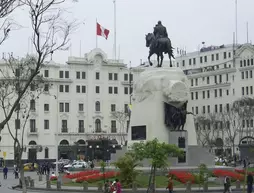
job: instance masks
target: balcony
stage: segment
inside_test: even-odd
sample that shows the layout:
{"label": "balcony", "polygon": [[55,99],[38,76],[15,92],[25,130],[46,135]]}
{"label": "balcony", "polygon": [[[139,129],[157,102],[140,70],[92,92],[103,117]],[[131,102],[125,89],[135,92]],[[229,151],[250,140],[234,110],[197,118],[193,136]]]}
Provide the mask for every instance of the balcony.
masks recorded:
{"label": "balcony", "polygon": [[68,133],[68,128],[61,128],[61,133]]}
{"label": "balcony", "polygon": [[28,136],[37,136],[38,134],[38,129],[36,128],[30,128],[30,129],[27,133]]}

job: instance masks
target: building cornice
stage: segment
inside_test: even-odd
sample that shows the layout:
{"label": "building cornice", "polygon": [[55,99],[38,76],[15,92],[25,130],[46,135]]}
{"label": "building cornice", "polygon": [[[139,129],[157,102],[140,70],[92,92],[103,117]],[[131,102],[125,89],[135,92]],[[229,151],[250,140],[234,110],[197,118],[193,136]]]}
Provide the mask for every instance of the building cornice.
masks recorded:
{"label": "building cornice", "polygon": [[219,88],[230,87],[231,85],[231,83],[227,82],[223,83],[219,83],[211,85],[202,86],[192,87],[190,89],[191,93],[193,91],[197,91],[211,89],[215,89]]}

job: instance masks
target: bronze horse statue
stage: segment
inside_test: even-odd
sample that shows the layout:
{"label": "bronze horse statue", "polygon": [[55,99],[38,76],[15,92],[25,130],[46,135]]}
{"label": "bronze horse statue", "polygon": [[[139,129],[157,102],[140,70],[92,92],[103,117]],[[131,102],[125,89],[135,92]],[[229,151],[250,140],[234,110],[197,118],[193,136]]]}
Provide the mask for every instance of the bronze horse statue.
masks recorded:
{"label": "bronze horse statue", "polygon": [[149,53],[148,60],[151,67],[153,64],[150,59],[150,57],[154,54],[158,55],[157,56],[157,63],[158,61],[157,67],[161,67],[162,66],[164,55],[163,57],[163,52],[168,55],[170,62],[170,67],[172,67],[172,63],[171,58],[175,59],[173,53],[173,49],[174,49],[171,44],[171,42],[169,38],[160,38],[156,40],[156,39],[153,33],[148,33],[146,36],[146,47],[149,47]]}

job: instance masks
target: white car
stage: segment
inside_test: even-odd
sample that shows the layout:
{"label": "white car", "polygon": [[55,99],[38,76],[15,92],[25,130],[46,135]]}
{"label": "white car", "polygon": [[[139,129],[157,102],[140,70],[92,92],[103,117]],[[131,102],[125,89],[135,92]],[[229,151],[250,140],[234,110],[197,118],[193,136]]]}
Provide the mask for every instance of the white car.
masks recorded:
{"label": "white car", "polygon": [[72,164],[65,165],[64,167],[65,169],[72,168],[87,168],[88,166],[88,164],[86,162],[82,161],[75,161],[77,162],[73,162]]}

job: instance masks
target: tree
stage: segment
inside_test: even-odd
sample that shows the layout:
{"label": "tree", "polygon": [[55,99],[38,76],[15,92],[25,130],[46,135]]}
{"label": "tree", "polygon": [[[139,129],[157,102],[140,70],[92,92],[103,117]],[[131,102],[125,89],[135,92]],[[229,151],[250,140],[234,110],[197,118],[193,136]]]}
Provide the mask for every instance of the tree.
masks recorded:
{"label": "tree", "polygon": [[118,169],[119,167],[120,173],[120,178],[122,183],[126,186],[132,185],[136,180],[136,178],[139,173],[135,168],[140,165],[140,164],[137,158],[129,152],[127,152],[124,156],[119,158],[114,164]]}
{"label": "tree", "polygon": [[183,151],[175,145],[168,144],[159,142],[158,139],[155,139],[151,141],[142,142],[138,143],[134,143],[131,148],[131,152],[133,156],[137,159],[141,161],[145,159],[151,160],[151,172],[150,174],[148,191],[152,189],[153,192],[155,192],[155,178],[157,169],[162,169],[168,166],[168,160],[169,156],[174,157],[179,156],[183,156]]}
{"label": "tree", "polygon": [[111,113],[112,118],[116,120],[119,124],[120,126],[119,130],[121,137],[121,143],[122,145],[124,141],[125,143],[125,139],[124,135],[125,133],[124,131],[128,132],[127,131],[126,129],[125,131],[125,125],[126,127],[127,120],[129,116],[129,114],[124,111],[116,111]]}
{"label": "tree", "polygon": [[242,123],[243,121],[241,116],[239,116],[239,111],[240,113],[241,109],[239,109],[239,106],[235,106],[233,103],[226,107],[223,112],[220,113],[220,118],[223,124],[223,128],[227,136],[227,142],[229,143],[228,145],[232,147],[233,156],[234,154],[235,156],[235,144],[236,138],[239,134],[240,137],[242,134]]}
{"label": "tree", "polygon": [[[37,75],[31,84],[29,89],[27,89],[20,101],[15,111],[17,115],[16,117],[12,116],[11,121],[16,124],[14,126],[7,122],[7,128],[10,135],[13,140],[14,144],[14,159],[15,163],[19,169],[20,173],[21,180],[24,180],[24,173],[22,160],[22,156],[25,149],[24,142],[24,135],[26,128],[28,122],[31,114],[35,109],[36,101],[39,97],[44,91],[46,88],[48,92],[50,88],[49,83],[45,81],[42,76]],[[12,79],[8,81],[4,81],[0,82],[1,88],[5,88],[0,90],[0,107],[2,110],[5,118],[7,118],[9,111],[12,109],[13,105],[12,101],[14,97],[20,93],[24,85],[25,84],[23,80],[26,80],[30,73],[32,64],[36,61],[36,58],[32,56],[27,56],[26,58],[19,60],[13,58],[10,62],[8,66],[8,70],[0,70],[2,77],[6,80],[10,79],[9,74],[16,74]],[[23,186],[23,192],[26,192],[26,188],[27,187]],[[31,129],[36,129],[35,127]],[[35,130],[31,132],[36,132]]]}
{"label": "tree", "polygon": [[208,147],[211,149],[213,148],[215,144],[216,134],[216,129],[213,128],[214,124],[213,122],[212,124],[212,118],[214,122],[215,116],[213,115],[209,116],[209,115],[205,116],[196,116],[194,120],[196,128],[196,132],[198,141],[203,147]]}
{"label": "tree", "polygon": [[[36,61],[28,65],[32,65],[32,70],[26,80],[23,80],[23,86],[18,95],[12,98],[12,106],[10,110],[2,121],[0,121],[0,133],[4,128],[4,127],[11,118],[16,108],[19,104],[26,91],[34,79],[40,72],[43,65],[49,57],[51,55],[55,52],[59,50],[64,50],[68,49],[69,37],[76,24],[75,20],[69,22],[63,19],[62,15],[63,11],[60,7],[66,0],[22,0],[21,3],[29,8],[29,14],[31,19],[32,33],[32,41],[35,48],[36,56]],[[8,65],[12,65],[13,57],[11,56],[7,61]],[[10,79],[13,79],[13,74],[10,74]],[[7,36],[8,36],[9,31],[7,28]]]}

